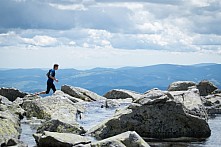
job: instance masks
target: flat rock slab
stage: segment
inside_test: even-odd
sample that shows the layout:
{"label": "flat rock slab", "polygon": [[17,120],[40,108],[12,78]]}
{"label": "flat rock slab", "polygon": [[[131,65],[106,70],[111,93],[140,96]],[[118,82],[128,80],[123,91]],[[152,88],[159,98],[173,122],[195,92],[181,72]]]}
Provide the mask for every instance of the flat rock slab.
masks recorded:
{"label": "flat rock slab", "polygon": [[36,141],[38,146],[41,147],[71,147],[76,146],[81,144],[82,145],[90,143],[90,140],[85,137],[79,135],[68,133],[64,133],[50,132],[46,131],[42,134],[34,134],[34,137]]}
{"label": "flat rock slab", "polygon": [[141,97],[143,95],[136,92],[128,90],[120,89],[114,89],[110,91],[105,94],[104,93],[104,97],[108,98],[109,99],[120,99],[133,98],[131,99],[135,100]]}
{"label": "flat rock slab", "polygon": [[24,102],[22,107],[26,110],[26,115],[28,118],[32,117],[36,117],[39,119],[47,119],[45,120],[55,119],[71,124],[76,124],[76,117],[78,113],[78,112],[83,110],[83,108],[79,108],[80,106],[74,103],[66,97],[62,95],[58,94],[54,94],[54,95],[43,98],[41,98],[33,100],[27,100]]}
{"label": "flat rock slab", "polygon": [[67,85],[63,85],[62,87],[61,85],[61,91],[62,91],[67,94],[74,97],[78,98],[85,101],[97,101],[103,100],[107,99],[95,93],[85,89],[79,87],[75,87]]}
{"label": "flat rock slab", "polygon": [[184,91],[189,89],[189,87],[196,86],[196,83],[191,81],[178,81],[171,83],[168,88],[168,91]]}
{"label": "flat rock slab", "polygon": [[115,147],[113,146],[120,147],[149,147],[149,145],[134,131],[129,131],[122,133],[118,135],[96,142],[92,143],[91,146],[92,147],[106,147],[111,146]]}

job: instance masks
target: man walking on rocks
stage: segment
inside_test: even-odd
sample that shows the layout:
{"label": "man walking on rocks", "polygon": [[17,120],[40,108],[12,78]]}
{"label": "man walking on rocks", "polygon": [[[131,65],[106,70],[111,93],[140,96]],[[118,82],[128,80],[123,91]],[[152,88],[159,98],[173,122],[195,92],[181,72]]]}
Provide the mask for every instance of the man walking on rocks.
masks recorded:
{"label": "man walking on rocks", "polygon": [[55,81],[58,82],[58,79],[55,78],[55,70],[58,70],[58,66],[60,66],[58,64],[54,64],[54,66],[52,70],[51,68],[47,74],[48,79],[47,82],[47,89],[48,90],[44,91],[41,92],[35,94],[37,95],[44,94],[48,94],[52,88],[53,92],[57,91],[56,90],[55,86],[53,82]]}

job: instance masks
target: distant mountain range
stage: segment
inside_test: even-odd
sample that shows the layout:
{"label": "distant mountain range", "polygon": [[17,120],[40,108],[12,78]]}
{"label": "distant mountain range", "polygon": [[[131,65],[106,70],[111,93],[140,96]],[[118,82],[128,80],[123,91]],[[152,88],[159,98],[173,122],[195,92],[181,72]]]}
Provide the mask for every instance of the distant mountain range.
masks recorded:
{"label": "distant mountain range", "polygon": [[[187,66],[179,65],[163,64],[158,65],[149,66],[141,67],[125,67],[116,69],[108,68],[96,68],[88,70],[64,69],[60,69],[56,72],[56,76],[59,80],[59,83],[56,83],[56,87],[60,90],[60,86],[66,84],[79,87],[85,88],[95,92],[102,95],[108,91],[115,88],[126,89],[136,91],[142,93],[148,90],[156,87],[165,91],[171,82],[178,81],[192,81],[199,82],[202,80],[208,80],[212,81],[215,85],[221,88],[221,64],[200,64]],[[42,69],[0,69],[0,87],[14,87],[24,91],[33,93],[39,91],[45,90],[46,86],[46,81],[47,79],[46,74],[48,70]]]}

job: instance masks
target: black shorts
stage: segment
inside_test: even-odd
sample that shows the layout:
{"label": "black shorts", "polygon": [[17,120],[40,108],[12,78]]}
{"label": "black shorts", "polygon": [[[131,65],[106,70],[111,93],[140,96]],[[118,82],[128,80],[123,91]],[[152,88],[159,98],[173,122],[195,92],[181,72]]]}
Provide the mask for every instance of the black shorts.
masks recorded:
{"label": "black shorts", "polygon": [[55,85],[53,83],[49,82],[47,82],[47,88],[46,93],[47,95],[50,91],[50,89],[52,89],[54,93],[56,90]]}

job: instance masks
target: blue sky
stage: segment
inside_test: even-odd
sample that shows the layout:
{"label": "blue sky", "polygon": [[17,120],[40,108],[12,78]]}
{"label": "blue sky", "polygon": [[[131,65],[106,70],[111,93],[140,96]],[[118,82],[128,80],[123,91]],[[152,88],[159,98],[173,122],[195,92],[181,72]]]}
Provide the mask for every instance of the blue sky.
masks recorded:
{"label": "blue sky", "polygon": [[221,63],[221,0],[37,0],[1,0],[0,3],[0,68],[46,68],[55,63],[59,63],[62,68],[78,68],[111,67],[134,66],[143,66],[157,64],[180,64],[215,63]]}

